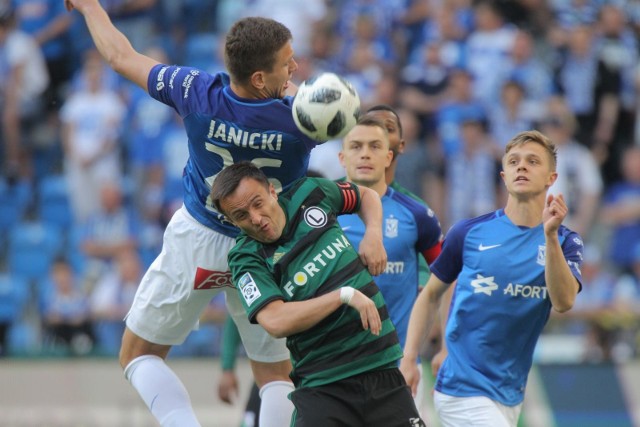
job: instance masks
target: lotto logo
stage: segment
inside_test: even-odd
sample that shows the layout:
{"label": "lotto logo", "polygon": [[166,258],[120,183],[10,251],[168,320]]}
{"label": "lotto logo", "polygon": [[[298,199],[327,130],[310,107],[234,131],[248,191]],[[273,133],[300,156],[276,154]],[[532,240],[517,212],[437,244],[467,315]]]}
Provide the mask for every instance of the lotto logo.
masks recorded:
{"label": "lotto logo", "polygon": [[194,289],[198,290],[217,289],[227,287],[233,288],[233,285],[230,272],[213,271],[198,267],[196,273],[194,284]]}

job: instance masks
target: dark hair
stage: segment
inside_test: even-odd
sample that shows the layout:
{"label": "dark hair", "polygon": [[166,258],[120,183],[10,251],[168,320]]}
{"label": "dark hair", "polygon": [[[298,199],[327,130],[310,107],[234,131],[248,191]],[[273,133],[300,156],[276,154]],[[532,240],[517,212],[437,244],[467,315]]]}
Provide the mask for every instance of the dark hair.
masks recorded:
{"label": "dark hair", "polygon": [[221,207],[221,201],[232,194],[236,190],[240,183],[244,178],[253,179],[261,183],[267,188],[269,188],[269,183],[268,179],[262,170],[254,164],[248,161],[241,161],[223,169],[216,177],[212,186],[210,194],[214,206],[219,212],[224,213]]}
{"label": "dark hair", "polygon": [[368,113],[379,111],[386,111],[390,112],[395,116],[398,128],[398,132],[401,139],[402,137],[403,132],[402,128],[402,124],[398,114],[396,110],[392,107],[386,104],[379,104],[371,107],[365,112]]}
{"label": "dark hair", "polygon": [[263,70],[271,71],[275,65],[277,52],[288,42],[292,39],[292,34],[288,28],[275,20],[257,17],[249,17],[237,21],[231,28],[226,36],[224,57],[226,66],[232,81],[240,84],[246,83],[254,72]]}

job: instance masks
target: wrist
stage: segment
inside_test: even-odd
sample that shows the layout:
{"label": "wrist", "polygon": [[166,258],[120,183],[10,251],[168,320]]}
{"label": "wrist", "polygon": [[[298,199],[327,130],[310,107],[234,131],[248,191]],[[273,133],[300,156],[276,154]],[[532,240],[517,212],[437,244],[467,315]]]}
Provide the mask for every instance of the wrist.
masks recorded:
{"label": "wrist", "polygon": [[349,286],[345,286],[345,287],[340,288],[340,301],[344,304],[345,304],[349,305],[355,293],[355,289],[354,288]]}

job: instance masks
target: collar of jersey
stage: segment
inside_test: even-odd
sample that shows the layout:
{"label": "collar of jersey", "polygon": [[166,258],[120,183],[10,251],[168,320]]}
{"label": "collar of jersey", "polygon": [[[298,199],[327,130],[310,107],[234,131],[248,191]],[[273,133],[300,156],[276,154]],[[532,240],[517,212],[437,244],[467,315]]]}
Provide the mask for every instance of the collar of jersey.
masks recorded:
{"label": "collar of jersey", "polygon": [[281,101],[278,99],[271,98],[263,99],[257,99],[243,98],[239,96],[232,90],[230,86],[226,86],[223,90],[224,95],[231,100],[236,103],[247,105],[265,105]]}

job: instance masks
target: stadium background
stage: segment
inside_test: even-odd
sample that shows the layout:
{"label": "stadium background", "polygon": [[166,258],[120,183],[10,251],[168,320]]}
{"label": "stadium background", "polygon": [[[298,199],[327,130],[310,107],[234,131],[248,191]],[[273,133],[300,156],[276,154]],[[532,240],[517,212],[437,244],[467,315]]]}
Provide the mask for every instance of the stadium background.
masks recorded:
{"label": "stadium background", "polygon": [[[573,136],[579,147],[566,189],[574,213],[588,213],[572,219],[589,247],[584,256],[591,272],[576,306],[568,315],[553,316],[538,347],[522,425],[570,427],[640,426],[640,369],[638,362],[640,287],[640,212],[619,227],[602,212],[624,210],[621,199],[633,206],[640,204],[640,177],[631,177],[623,191],[616,184],[623,179],[622,153],[640,143],[637,127],[640,2],[616,0],[306,0],[303,6],[292,0],[128,0],[102,1],[136,48],[169,62],[194,66],[212,72],[222,69],[221,41],[232,22],[244,15],[270,16],[287,24],[294,34],[298,82],[322,70],[334,71],[348,78],[358,89],[364,108],[381,102],[394,106],[401,112],[408,152],[401,157],[397,181],[424,197],[447,228],[457,219],[499,207],[502,196],[496,175],[496,158],[508,138],[520,130],[545,126],[578,125]],[[174,114],[113,73],[96,56],[80,15],[61,11],[62,0],[1,0],[0,33],[15,31],[12,24],[34,37],[51,22],[61,23],[62,36],[41,46],[49,68],[50,91],[35,94],[19,111],[21,157],[15,162],[7,153],[13,124],[3,114],[11,107],[6,95],[12,72],[5,42],[0,42],[3,167],[0,183],[0,332],[0,426],[150,425],[149,415],[122,377],[115,358],[124,313],[140,274],[159,251],[163,227],[181,200],[181,172],[186,156],[184,133]],[[239,422],[239,407],[224,407],[215,397],[221,325],[225,314],[222,300],[213,301],[200,329],[169,356],[186,383],[206,425],[228,426]],[[65,136],[81,125],[70,105],[75,96],[89,93],[94,80],[100,93],[111,101],[107,109],[88,102],[74,109],[91,113],[93,134],[112,140],[110,163],[104,167],[114,183],[110,196],[100,196],[103,187],[68,175],[72,150],[64,147]],[[338,142],[329,142],[316,150],[310,166],[334,179],[343,173],[334,167]],[[611,102],[617,107],[609,133],[601,113]],[[241,357],[239,370],[246,385],[249,381],[246,360]],[[575,58],[581,39],[586,53],[582,63]],[[25,92],[39,83],[29,79],[19,87]],[[110,248],[112,256],[96,257],[96,253]],[[473,160],[458,154],[474,151]],[[61,281],[72,285],[65,292]],[[630,167],[640,172],[640,162]]]}

